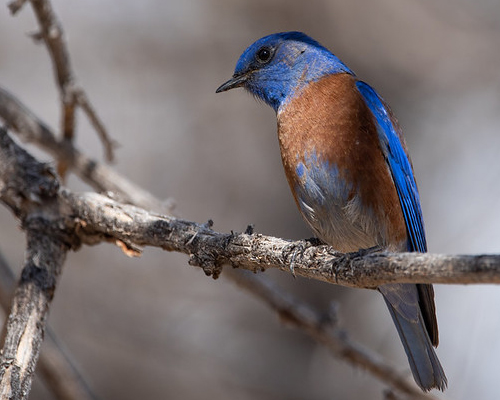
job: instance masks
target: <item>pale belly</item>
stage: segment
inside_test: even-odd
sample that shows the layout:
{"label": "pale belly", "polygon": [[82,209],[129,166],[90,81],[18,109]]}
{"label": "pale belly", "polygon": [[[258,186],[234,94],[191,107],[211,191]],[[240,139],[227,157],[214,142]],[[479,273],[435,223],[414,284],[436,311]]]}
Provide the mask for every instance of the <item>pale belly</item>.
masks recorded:
{"label": "pale belly", "polygon": [[325,168],[318,167],[316,159],[306,165],[299,162],[295,172],[297,176],[295,190],[298,205],[304,218],[314,232],[321,240],[342,252],[356,251],[362,248],[377,246],[387,247],[385,224],[370,207],[363,204],[362,200],[356,193],[352,185],[344,181],[335,167],[329,166]]}

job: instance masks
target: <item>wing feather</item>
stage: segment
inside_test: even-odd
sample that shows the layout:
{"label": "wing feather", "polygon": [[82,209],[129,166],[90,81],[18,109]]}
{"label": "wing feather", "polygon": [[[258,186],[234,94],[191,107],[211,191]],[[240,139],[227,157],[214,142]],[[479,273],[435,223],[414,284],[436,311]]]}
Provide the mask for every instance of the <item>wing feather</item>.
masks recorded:
{"label": "wing feather", "polygon": [[402,209],[408,234],[408,251],[426,252],[427,248],[422,213],[420,203],[419,195],[410,160],[405,150],[403,138],[398,131],[397,125],[388,108],[371,86],[359,80],[356,84],[359,91],[362,95],[374,117],[383,154],[389,167],[395,185]]}

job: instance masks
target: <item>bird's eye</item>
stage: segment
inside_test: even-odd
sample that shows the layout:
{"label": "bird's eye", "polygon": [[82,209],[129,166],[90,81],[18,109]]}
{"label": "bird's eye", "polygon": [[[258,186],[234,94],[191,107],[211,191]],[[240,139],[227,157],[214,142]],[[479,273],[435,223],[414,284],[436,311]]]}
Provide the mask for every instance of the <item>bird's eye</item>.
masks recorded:
{"label": "bird's eye", "polygon": [[256,60],[260,63],[266,63],[271,60],[272,55],[272,51],[270,48],[266,47],[261,47],[256,54]]}

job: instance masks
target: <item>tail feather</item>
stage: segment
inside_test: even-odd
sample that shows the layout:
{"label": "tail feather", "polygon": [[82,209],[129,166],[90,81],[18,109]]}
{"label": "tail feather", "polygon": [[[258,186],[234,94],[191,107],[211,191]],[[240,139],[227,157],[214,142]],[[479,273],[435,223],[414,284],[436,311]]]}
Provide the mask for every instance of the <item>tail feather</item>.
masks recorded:
{"label": "tail feather", "polygon": [[437,324],[436,311],[434,300],[434,292],[432,284],[416,284],[417,289],[419,298],[419,304],[423,319],[425,323],[429,337],[433,346],[437,347],[439,343],[438,326]]}
{"label": "tail feather", "polygon": [[418,312],[418,321],[411,321],[401,315],[384,296],[387,305],[404,347],[415,380],[422,390],[427,391],[436,388],[443,391],[447,386],[447,378],[435,352],[425,326],[425,325],[420,309]]}

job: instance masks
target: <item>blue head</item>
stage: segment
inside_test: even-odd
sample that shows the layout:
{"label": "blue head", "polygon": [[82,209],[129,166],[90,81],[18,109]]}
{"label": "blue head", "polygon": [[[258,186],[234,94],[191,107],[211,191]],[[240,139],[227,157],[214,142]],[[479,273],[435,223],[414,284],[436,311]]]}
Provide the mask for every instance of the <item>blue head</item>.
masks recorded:
{"label": "blue head", "polygon": [[299,32],[286,32],[272,34],[258,40],[248,47],[240,57],[237,63],[233,77],[217,89],[216,93],[239,87],[243,87],[251,93],[266,102],[276,111],[292,97],[295,92],[309,82],[317,80],[326,75],[338,73],[353,73],[337,57],[317,42],[303,33]]}

